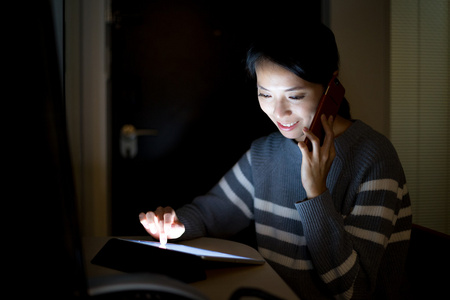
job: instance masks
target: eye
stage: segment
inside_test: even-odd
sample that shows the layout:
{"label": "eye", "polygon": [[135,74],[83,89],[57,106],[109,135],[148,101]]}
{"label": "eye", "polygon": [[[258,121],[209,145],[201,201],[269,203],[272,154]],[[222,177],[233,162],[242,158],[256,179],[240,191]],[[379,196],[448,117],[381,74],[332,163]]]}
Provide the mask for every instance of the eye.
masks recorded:
{"label": "eye", "polygon": [[271,96],[271,95],[260,93],[259,92],[258,97],[266,98],[270,98]]}
{"label": "eye", "polygon": [[297,95],[295,96],[289,96],[290,99],[297,100],[301,100],[305,98],[305,95]]}

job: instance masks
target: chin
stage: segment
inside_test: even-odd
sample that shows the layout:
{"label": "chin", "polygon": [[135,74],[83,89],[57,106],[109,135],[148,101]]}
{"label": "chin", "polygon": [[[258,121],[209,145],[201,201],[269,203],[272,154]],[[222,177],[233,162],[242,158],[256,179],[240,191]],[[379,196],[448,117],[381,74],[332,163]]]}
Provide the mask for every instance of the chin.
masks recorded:
{"label": "chin", "polygon": [[303,133],[299,134],[298,133],[296,134],[292,132],[288,132],[280,131],[281,134],[285,137],[289,139],[295,140],[297,142],[304,141],[306,137]]}
{"label": "chin", "polygon": [[294,139],[298,142],[304,142],[306,138],[307,137],[303,134],[299,137]]}

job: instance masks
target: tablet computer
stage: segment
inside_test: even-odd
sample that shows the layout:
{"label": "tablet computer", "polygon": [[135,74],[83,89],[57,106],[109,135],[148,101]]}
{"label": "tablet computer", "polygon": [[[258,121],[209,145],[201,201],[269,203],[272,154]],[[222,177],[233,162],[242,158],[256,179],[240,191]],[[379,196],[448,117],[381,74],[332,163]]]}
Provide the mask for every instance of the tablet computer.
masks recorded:
{"label": "tablet computer", "polygon": [[91,261],[91,263],[125,272],[146,272],[162,274],[187,282],[192,282],[205,279],[206,276],[205,269],[230,267],[246,265],[259,265],[264,264],[265,260],[240,256],[173,243],[169,243],[163,246],[158,242],[116,238],[111,238],[101,249]]}
{"label": "tablet computer", "polygon": [[163,250],[173,251],[185,253],[197,256],[198,257],[205,261],[224,262],[239,264],[264,264],[265,261],[262,259],[258,259],[240,256],[230,254],[216,251],[209,250],[183,245],[182,244],[168,243],[163,246],[158,242],[150,241],[139,240],[135,240],[123,239],[130,242],[138,243],[152,247],[156,247]]}

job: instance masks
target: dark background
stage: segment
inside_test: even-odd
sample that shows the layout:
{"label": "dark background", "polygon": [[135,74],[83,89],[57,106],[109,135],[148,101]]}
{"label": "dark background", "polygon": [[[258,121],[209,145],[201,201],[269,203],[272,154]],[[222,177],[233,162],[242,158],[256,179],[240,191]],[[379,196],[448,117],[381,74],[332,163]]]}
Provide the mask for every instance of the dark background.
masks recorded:
{"label": "dark background", "polygon": [[[146,234],[138,221],[138,214],[142,211],[154,210],[157,206],[171,206],[176,208],[209,191],[249,148],[252,141],[275,130],[274,126],[261,110],[257,101],[255,83],[248,78],[245,69],[245,54],[253,37],[264,32],[265,26],[278,26],[284,19],[311,19],[320,20],[321,1],[262,2],[244,1],[238,4],[227,1],[132,1],[112,0],[112,9],[114,21],[110,28],[111,57],[112,167],[112,235],[139,235]],[[132,159],[123,157],[120,152],[120,130],[124,124],[131,124],[140,129],[157,129],[157,136],[138,136],[138,155]]]}

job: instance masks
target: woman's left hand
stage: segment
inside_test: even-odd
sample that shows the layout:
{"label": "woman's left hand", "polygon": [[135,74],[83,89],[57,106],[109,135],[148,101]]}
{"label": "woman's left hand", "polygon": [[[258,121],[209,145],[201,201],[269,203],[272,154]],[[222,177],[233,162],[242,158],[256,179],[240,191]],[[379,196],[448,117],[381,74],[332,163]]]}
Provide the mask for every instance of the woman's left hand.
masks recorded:
{"label": "woman's left hand", "polygon": [[311,153],[305,143],[306,142],[299,142],[298,145],[302,153],[301,175],[303,187],[305,188],[308,200],[314,198],[326,191],[326,180],[333,161],[336,155],[334,143],[334,137],[333,126],[334,120],[331,115],[327,120],[325,115],[321,115],[321,120],[325,133],[324,141],[322,146],[320,146],[320,140],[310,131],[306,127],[302,130],[306,136],[312,143],[312,149]]}

